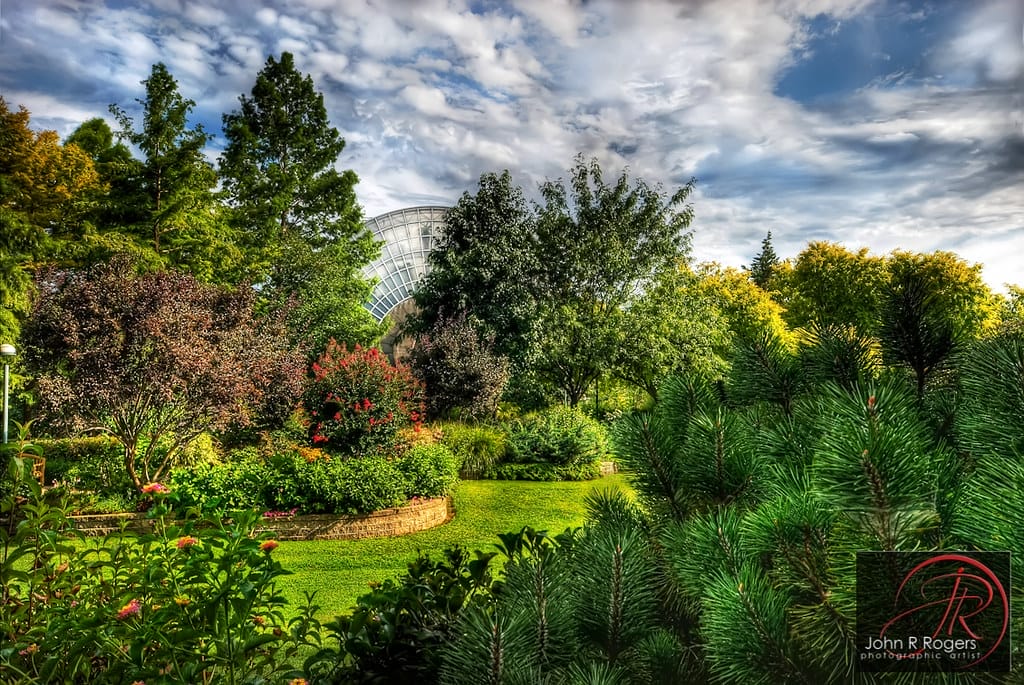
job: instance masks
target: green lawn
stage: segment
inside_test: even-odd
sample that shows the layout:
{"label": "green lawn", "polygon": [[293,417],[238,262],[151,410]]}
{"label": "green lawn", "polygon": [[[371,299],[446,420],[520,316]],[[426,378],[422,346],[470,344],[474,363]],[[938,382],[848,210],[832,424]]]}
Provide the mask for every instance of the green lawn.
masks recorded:
{"label": "green lawn", "polygon": [[419,551],[428,552],[437,559],[444,548],[459,544],[471,550],[493,551],[498,532],[517,531],[527,525],[554,533],[583,524],[585,514],[584,498],[590,491],[604,489],[630,489],[623,475],[614,475],[591,481],[577,482],[463,481],[454,494],[456,514],[454,519],[445,525],[420,533],[400,537],[346,541],[306,541],[282,542],[274,554],[284,567],[295,574],[283,578],[279,584],[292,607],[304,605],[304,593],[316,591],[316,602],[321,608],[317,616],[323,621],[348,612],[357,597],[369,591],[368,583],[401,575]]}

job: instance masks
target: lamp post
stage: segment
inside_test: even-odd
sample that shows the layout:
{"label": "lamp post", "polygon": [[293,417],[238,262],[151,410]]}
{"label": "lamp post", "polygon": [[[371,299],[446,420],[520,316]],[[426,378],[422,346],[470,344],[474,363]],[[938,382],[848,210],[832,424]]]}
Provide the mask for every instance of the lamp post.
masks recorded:
{"label": "lamp post", "polygon": [[0,347],[0,354],[4,359],[4,375],[3,398],[3,444],[8,444],[9,393],[9,381],[10,377],[9,362],[9,358],[16,356],[16,348],[10,344],[2,344]]}

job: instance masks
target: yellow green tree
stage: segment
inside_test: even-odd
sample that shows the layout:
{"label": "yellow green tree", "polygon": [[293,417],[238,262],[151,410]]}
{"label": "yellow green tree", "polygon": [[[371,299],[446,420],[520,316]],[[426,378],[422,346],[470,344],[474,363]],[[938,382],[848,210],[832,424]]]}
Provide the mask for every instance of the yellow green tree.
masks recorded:
{"label": "yellow green tree", "polygon": [[882,295],[887,278],[885,258],[871,255],[865,247],[854,252],[838,244],[825,241],[813,241],[798,256],[790,269],[776,269],[776,290],[785,309],[785,319],[791,328],[805,328],[813,324],[820,326],[853,326],[862,334],[873,334],[878,324]]}
{"label": "yellow green tree", "polygon": [[784,318],[785,310],[769,294],[753,283],[744,271],[712,262],[701,264],[696,270],[698,292],[709,299],[724,318],[733,339],[750,340],[759,340],[767,333],[779,338],[791,347],[796,342]]}
{"label": "yellow green tree", "polygon": [[879,332],[884,358],[888,364],[907,367],[913,372],[919,397],[923,395],[928,381],[940,367],[948,361],[955,350],[965,344],[994,332],[999,324],[999,301],[981,278],[981,264],[971,265],[952,252],[940,251],[926,254],[896,251],[888,257],[887,264],[890,276],[883,290]]}

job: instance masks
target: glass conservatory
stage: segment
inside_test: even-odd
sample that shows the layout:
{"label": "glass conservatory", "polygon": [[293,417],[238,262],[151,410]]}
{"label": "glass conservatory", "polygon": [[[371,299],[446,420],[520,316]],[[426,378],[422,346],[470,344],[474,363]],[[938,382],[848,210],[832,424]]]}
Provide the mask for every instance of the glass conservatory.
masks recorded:
{"label": "glass conservatory", "polygon": [[379,322],[402,303],[409,299],[416,286],[429,270],[427,255],[437,242],[448,207],[418,206],[391,211],[368,220],[366,225],[372,232],[376,240],[384,241],[380,256],[364,269],[366,275],[379,279],[367,307]]}

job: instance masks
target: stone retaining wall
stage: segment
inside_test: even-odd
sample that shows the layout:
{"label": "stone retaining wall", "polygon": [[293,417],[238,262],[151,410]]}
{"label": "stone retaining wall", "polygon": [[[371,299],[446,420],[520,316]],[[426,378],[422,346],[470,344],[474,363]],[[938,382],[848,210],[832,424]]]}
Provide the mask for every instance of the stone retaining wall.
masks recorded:
{"label": "stone retaining wall", "polygon": [[[450,496],[419,501],[400,507],[382,510],[363,515],[302,515],[262,519],[256,532],[268,531],[279,540],[337,540],[397,536],[421,531],[441,525],[452,518],[454,510]],[[123,522],[128,530],[143,532],[151,530],[152,523],[141,514],[113,514],[69,517],[79,531],[86,535],[97,536],[118,531]]]}

